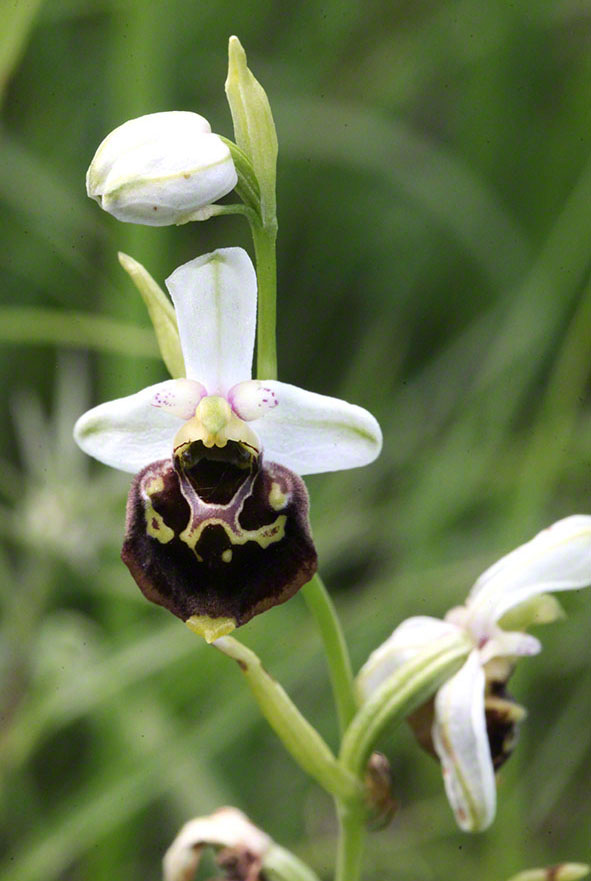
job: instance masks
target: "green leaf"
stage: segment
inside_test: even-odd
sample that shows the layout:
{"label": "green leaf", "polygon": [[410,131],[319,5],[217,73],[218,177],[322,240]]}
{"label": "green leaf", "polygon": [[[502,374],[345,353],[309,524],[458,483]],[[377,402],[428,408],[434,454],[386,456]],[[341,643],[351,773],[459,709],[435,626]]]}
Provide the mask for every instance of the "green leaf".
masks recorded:
{"label": "green leaf", "polygon": [[588,875],[590,870],[589,866],[585,864],[575,863],[564,863],[546,868],[529,869],[519,873],[511,878],[510,881],[577,881]]}
{"label": "green leaf", "polygon": [[19,61],[24,50],[37,13],[42,0],[20,0],[20,2],[8,2],[2,2],[2,30],[0,34],[0,97],[2,96],[9,78]]}
{"label": "green leaf", "polygon": [[106,316],[97,315],[80,311],[36,307],[0,306],[0,342],[14,343],[27,345],[31,344],[65,346],[80,348],[91,348],[96,350],[140,357],[159,357],[151,331],[128,322],[119,321]]}

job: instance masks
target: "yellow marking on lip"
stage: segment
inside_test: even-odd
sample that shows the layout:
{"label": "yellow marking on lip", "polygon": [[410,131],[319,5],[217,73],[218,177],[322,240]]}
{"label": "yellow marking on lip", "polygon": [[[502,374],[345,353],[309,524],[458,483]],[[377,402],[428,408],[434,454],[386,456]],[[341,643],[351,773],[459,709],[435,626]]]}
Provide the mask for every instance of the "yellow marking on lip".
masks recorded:
{"label": "yellow marking on lip", "polygon": [[147,481],[145,486],[144,493],[145,498],[144,507],[144,512],[147,534],[162,544],[168,544],[174,537],[174,532],[165,522],[161,514],[156,511],[151,501],[151,494],[161,492],[164,488],[164,482],[162,477],[155,477]]}
{"label": "yellow marking on lip", "polygon": [[208,526],[221,525],[233,545],[243,545],[250,541],[257,542],[262,549],[266,549],[269,545],[282,540],[285,535],[285,526],[287,517],[281,514],[274,523],[266,525],[254,530],[242,530],[236,534],[225,520],[213,517],[202,521],[197,528],[188,525],[178,537],[194,551],[202,535],[204,529]]}
{"label": "yellow marking on lip", "polygon": [[283,491],[279,483],[273,482],[269,493],[268,500],[273,510],[278,511],[286,507],[289,501],[289,494]]}

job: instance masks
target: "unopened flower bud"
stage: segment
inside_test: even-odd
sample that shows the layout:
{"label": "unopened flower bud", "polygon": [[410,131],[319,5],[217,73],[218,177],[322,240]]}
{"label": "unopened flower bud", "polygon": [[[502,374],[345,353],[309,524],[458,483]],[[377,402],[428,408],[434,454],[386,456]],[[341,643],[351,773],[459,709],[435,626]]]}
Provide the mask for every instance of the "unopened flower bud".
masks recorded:
{"label": "unopened flower bud", "polygon": [[232,190],[238,180],[229,148],[218,135],[212,133],[208,121],[194,112],[171,111],[151,114],[127,121],[109,134],[100,145],[87,172],[87,193],[107,211],[121,221],[160,226],[187,222],[193,215]]}

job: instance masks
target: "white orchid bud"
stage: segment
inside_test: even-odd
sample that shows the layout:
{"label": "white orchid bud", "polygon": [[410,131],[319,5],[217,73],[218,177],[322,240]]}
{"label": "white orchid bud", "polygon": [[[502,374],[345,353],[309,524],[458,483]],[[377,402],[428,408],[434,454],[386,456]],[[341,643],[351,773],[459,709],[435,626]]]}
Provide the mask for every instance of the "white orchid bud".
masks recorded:
{"label": "white orchid bud", "polygon": [[191,219],[193,214],[231,191],[238,180],[229,148],[218,135],[212,133],[208,121],[194,112],[172,111],[151,114],[127,121],[109,134],[100,145],[87,172],[87,193],[104,209],[121,221],[157,226],[183,223]]}

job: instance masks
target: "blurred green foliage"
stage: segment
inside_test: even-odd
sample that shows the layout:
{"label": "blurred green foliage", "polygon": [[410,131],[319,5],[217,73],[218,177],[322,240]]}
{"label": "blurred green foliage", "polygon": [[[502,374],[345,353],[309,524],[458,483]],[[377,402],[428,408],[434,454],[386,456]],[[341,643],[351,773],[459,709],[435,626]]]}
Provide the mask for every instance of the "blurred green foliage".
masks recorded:
{"label": "blurred green foliage", "polygon": [[[293,766],[259,716],[232,664],[204,645],[161,609],[147,605],[118,559],[128,478],[84,459],[71,443],[71,423],[89,405],[163,378],[143,306],[116,259],[117,249],[133,255],[160,281],[181,263],[218,246],[250,243],[241,218],[223,218],[176,229],[148,229],[119,224],[84,196],[84,173],[102,136],[127,118],[162,109],[197,109],[224,135],[232,135],[223,93],[227,37],[237,32],[272,102],[279,134],[279,343],[281,379],[358,402],[377,414],[385,430],[385,453],[371,468],[309,479],[322,571],[341,612],[356,668],[400,620],[413,613],[439,614],[460,601],[481,569],[555,519],[591,509],[591,131],[591,6],[579,0],[367,0],[215,2],[116,0],[3,0],[0,42],[0,207],[2,434],[1,438],[0,877],[3,881],[146,881],[160,878],[160,857],[183,821],[227,802],[239,806],[281,843],[307,859],[324,879],[331,878],[335,828],[330,801]],[[373,836],[366,862],[365,881],[499,881],[527,866],[590,858],[591,656],[588,619],[591,597],[582,592],[563,598],[570,617],[543,633],[544,653],[521,664],[512,681],[513,694],[530,709],[519,747],[499,777],[499,814],[490,832],[472,838],[458,833],[444,797],[439,770],[403,730],[381,745],[391,759],[401,811],[391,827]],[[319,640],[300,597],[252,621],[241,633],[331,743],[337,732]]]}

